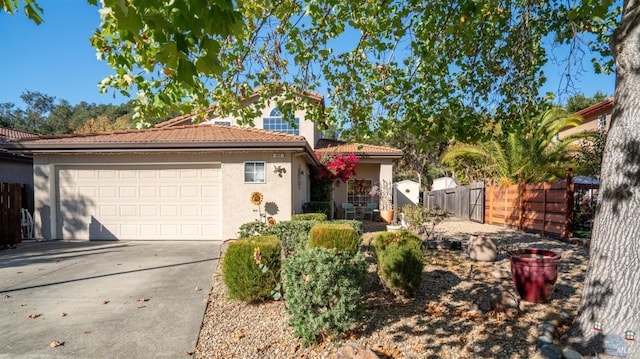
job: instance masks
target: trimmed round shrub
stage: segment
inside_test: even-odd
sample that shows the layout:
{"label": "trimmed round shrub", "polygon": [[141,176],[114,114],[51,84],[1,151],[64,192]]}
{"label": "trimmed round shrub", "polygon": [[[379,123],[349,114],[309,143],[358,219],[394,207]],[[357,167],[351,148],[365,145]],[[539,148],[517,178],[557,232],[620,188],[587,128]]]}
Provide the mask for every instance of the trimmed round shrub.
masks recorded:
{"label": "trimmed round shrub", "polygon": [[356,231],[348,224],[324,223],[319,223],[312,227],[309,233],[309,248],[323,247],[329,249],[334,248],[339,251],[343,251],[351,254],[355,254],[358,251],[361,240]]}
{"label": "trimmed round shrub", "polygon": [[[269,299],[273,295],[272,291],[279,286],[281,267],[281,247],[280,242],[276,236],[255,236],[231,242],[224,255],[222,271],[223,280],[228,290],[229,295],[232,299],[246,301],[257,301]],[[259,247],[259,255],[254,251]]]}
{"label": "trimmed round shrub", "polygon": [[364,226],[363,228],[362,222],[356,220],[341,219],[337,220],[333,220],[327,223],[342,224],[346,224],[352,227],[360,238],[363,235],[364,231]]}
{"label": "trimmed round shrub", "polygon": [[324,213],[305,213],[303,214],[296,214],[292,215],[291,221],[326,221],[328,216]]}
{"label": "trimmed round shrub", "polygon": [[291,317],[289,323],[305,345],[317,342],[318,336],[335,336],[348,330],[352,324],[359,322],[362,316],[361,295],[366,279],[366,260],[362,254],[358,253],[354,256],[339,252],[334,249],[315,248],[299,252],[286,260],[283,270],[283,286],[287,312]]}
{"label": "trimmed round shrub", "polygon": [[374,250],[378,265],[378,274],[385,285],[394,292],[401,295],[409,297],[413,296],[419,289],[423,279],[424,259],[422,244],[421,239],[412,233],[405,231],[387,232],[379,234],[374,238]]}
{"label": "trimmed round shrub", "polygon": [[294,221],[288,221],[278,222],[275,226],[271,228],[270,232],[275,235],[280,239],[285,256],[288,256],[296,252],[307,249],[309,242],[309,233],[312,227],[318,223],[317,221],[309,220],[298,220]]}

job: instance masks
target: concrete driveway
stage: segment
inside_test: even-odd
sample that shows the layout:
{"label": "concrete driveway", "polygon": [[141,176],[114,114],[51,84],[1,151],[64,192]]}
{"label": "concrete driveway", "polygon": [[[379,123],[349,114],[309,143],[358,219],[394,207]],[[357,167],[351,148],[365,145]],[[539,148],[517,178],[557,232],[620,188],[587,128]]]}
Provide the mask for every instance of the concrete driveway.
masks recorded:
{"label": "concrete driveway", "polygon": [[[206,306],[208,293],[220,253],[220,245],[216,242],[167,242],[163,241],[143,242],[36,242],[26,241],[16,249],[0,250],[0,358],[186,358],[194,351]],[[63,344],[56,347],[49,346],[54,340]]]}

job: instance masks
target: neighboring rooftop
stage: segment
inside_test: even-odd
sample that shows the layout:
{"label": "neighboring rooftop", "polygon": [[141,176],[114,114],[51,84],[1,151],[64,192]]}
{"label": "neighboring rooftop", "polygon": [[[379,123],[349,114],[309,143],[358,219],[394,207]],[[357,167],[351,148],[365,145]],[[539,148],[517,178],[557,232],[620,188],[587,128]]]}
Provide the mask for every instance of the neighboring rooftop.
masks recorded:
{"label": "neighboring rooftop", "polygon": [[36,137],[39,135],[33,133],[4,127],[0,127],[0,143],[6,142],[13,139],[20,139]]}
{"label": "neighboring rooftop", "polygon": [[325,154],[344,153],[351,153],[363,157],[395,157],[400,158],[402,155],[402,151],[398,149],[390,147],[366,144],[347,142],[338,140],[324,139],[320,139],[315,146],[315,151]]}
{"label": "neighboring rooftop", "polygon": [[614,102],[614,97],[610,97],[610,98],[590,106],[575,113],[578,115],[585,117],[603,110],[607,109],[607,108],[612,106]]}

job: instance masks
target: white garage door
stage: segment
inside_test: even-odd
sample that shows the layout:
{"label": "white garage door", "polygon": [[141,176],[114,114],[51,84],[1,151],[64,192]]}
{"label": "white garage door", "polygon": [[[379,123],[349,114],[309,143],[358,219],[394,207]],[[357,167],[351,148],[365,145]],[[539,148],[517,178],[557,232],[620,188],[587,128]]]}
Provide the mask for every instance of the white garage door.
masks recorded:
{"label": "white garage door", "polygon": [[57,198],[56,227],[57,237],[63,239],[112,240],[221,240],[221,166],[212,164],[192,166],[140,165],[61,166],[57,168]]}

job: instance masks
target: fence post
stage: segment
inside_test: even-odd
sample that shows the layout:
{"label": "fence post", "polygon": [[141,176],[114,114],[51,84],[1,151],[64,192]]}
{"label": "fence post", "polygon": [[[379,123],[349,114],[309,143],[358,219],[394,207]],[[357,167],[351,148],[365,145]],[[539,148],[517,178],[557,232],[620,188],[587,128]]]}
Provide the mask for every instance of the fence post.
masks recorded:
{"label": "fence post", "polygon": [[489,189],[490,187],[489,200],[489,219],[488,223],[491,224],[493,224],[493,208],[494,192],[494,188],[493,183],[494,185],[493,179],[491,179]]}
{"label": "fence post", "polygon": [[572,168],[568,168],[566,176],[566,196],[565,194],[566,204],[565,224],[564,237],[567,239],[573,237],[573,221],[574,189],[574,185],[572,172]]}
{"label": "fence post", "polygon": [[525,184],[525,178],[523,173],[521,173],[520,176],[520,181],[518,189],[518,203],[519,219],[518,230],[520,231],[524,231],[524,211],[525,205],[524,207],[525,201],[524,202]]}

